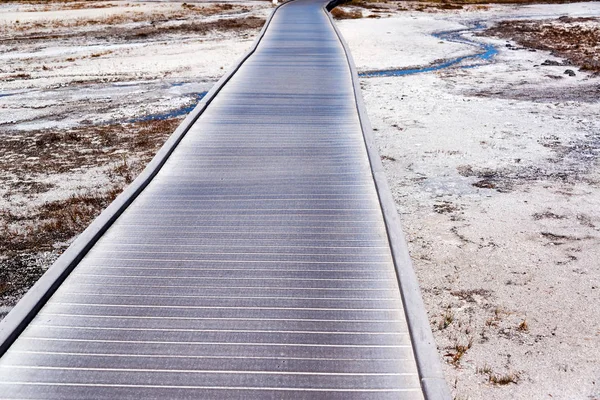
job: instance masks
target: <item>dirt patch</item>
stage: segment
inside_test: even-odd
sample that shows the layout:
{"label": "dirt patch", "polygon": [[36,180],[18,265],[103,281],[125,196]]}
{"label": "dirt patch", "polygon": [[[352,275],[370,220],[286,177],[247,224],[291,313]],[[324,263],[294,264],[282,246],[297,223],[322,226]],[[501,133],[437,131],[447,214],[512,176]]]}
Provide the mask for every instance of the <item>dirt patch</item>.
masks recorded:
{"label": "dirt patch", "polygon": [[0,242],[0,251],[6,255],[16,254],[20,252],[45,251],[51,251],[56,243],[68,241],[85,229],[98,214],[111,203],[123,189],[123,185],[116,183],[112,188],[75,194],[66,199],[48,202],[35,209],[29,209],[21,213],[4,210],[0,215],[3,224]]}
{"label": "dirt patch", "polygon": [[[188,34],[205,35],[211,32],[237,32],[256,29],[264,25],[266,19],[254,16],[231,18],[225,18],[212,21],[195,21],[172,24],[168,23],[171,19],[159,14],[152,16],[142,13],[128,13],[100,19],[63,21],[59,20],[45,21],[25,24],[21,24],[0,28],[0,40],[7,45],[17,44],[22,42],[31,43],[31,41],[66,40],[71,38],[100,40],[104,39],[116,42],[125,42],[133,40],[176,34]],[[123,24],[144,22],[150,20],[151,24],[131,27],[117,26]],[[88,29],[73,32],[72,28],[90,27],[103,26],[103,29]],[[172,19],[179,19],[176,15]]]}
{"label": "dirt patch", "polygon": [[[552,150],[552,156],[546,159],[546,163],[533,165],[522,163],[521,159],[514,159],[512,164],[497,168],[479,168],[468,165],[458,165],[457,170],[461,176],[477,178],[471,185],[478,188],[495,190],[499,192],[510,192],[516,188],[536,182],[554,182],[568,184],[586,183],[597,186],[596,176],[590,174],[597,166],[596,159],[600,149],[600,136],[591,130],[582,137],[570,141],[550,135],[539,141],[541,145]],[[547,214],[539,214],[534,218],[539,219],[561,217]]]}
{"label": "dirt patch", "polygon": [[[165,120],[95,126],[80,127],[67,130],[53,129],[21,133],[16,132],[4,134],[0,143],[0,169],[2,178],[14,177],[19,186],[30,183],[27,177],[37,174],[66,173],[85,166],[103,165],[116,162],[125,163],[128,156],[141,157],[145,160],[153,154],[164,140],[165,136],[173,131],[180,119]],[[131,181],[130,177],[125,181]]]}
{"label": "dirt patch", "polygon": [[[576,102],[596,103],[600,97],[600,85],[592,83],[588,85],[583,85],[580,87],[569,87],[565,89],[559,89],[541,86],[539,87],[526,87],[510,86],[494,88],[493,90],[469,89],[465,90],[465,94],[476,97],[493,97],[507,99],[532,101],[542,103],[563,102],[578,101]],[[564,79],[566,74],[555,76],[555,79]]]}
{"label": "dirt patch", "polygon": [[331,13],[334,18],[339,20],[348,19],[359,19],[363,17],[362,11],[358,9],[354,8],[345,8],[337,7],[332,10]]}
{"label": "dirt patch", "polygon": [[123,33],[117,34],[122,38],[126,40],[172,34],[190,34],[190,33],[202,35],[212,31],[240,31],[256,29],[261,27],[265,24],[265,19],[257,17],[251,17],[225,19],[221,19],[216,21],[200,23],[187,23],[171,26],[160,26],[144,27],[136,29],[132,32],[127,34]]}
{"label": "dirt patch", "polygon": [[[557,19],[546,20],[504,21],[489,29],[483,34],[513,40],[521,46],[539,50],[549,51],[555,56],[566,59],[569,64],[576,65],[582,70],[600,73],[600,18],[583,18],[561,17]],[[545,65],[558,65],[548,60]]]}
{"label": "dirt patch", "polygon": [[[166,120],[84,127],[67,130],[41,130],[20,135],[16,133],[4,135],[0,141],[0,179],[5,190],[2,199],[4,206],[0,212],[0,311],[13,305],[70,244],[74,238],[92,222],[140,172],[180,122],[182,118],[173,118]],[[49,182],[60,178],[75,179],[75,171],[99,169],[98,174],[104,175],[104,183],[101,187],[73,190],[67,190]],[[41,193],[55,199],[43,202],[39,201]]]}

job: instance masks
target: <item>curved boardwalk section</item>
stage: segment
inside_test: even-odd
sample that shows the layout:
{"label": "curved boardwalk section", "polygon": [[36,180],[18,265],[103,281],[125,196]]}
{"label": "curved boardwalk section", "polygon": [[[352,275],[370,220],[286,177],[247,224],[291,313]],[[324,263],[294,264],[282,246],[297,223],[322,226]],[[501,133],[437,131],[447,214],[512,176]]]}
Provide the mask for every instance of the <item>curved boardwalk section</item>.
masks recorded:
{"label": "curved boardwalk section", "polygon": [[160,172],[93,247],[0,360],[0,398],[80,399],[331,398],[419,399],[423,397],[386,230],[362,134],[349,67],[344,50],[321,3],[302,0],[285,5],[276,12],[258,48],[227,83],[181,141]]}

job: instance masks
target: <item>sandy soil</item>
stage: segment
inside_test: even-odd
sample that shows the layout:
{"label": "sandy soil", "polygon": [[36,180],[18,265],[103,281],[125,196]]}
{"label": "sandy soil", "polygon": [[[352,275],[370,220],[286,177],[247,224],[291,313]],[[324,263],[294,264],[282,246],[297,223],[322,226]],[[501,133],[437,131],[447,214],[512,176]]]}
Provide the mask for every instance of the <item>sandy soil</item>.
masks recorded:
{"label": "sandy soil", "polygon": [[31,1],[26,3],[0,3],[0,318],[4,315],[74,239],[142,169],[184,116],[224,72],[244,53],[272,9],[270,2],[185,3],[179,2],[62,2]]}
{"label": "sandy soil", "polygon": [[[362,78],[361,84],[386,171],[397,202],[448,381],[456,399],[599,399],[600,393],[600,169],[597,161],[600,151],[599,78],[545,51],[535,51],[511,40],[479,37],[465,32],[466,38],[495,44],[500,53],[490,62],[471,62],[475,68],[460,68],[463,64],[432,73],[393,77]],[[600,15],[599,2],[566,5],[490,6],[483,10],[405,12],[386,19],[343,20],[338,23],[352,50],[359,71],[428,65],[480,50],[469,44],[440,41],[430,35],[435,32],[472,27],[478,21],[490,26],[503,19],[554,20],[562,16],[579,17]],[[566,69],[574,70],[575,76],[564,75]]]}

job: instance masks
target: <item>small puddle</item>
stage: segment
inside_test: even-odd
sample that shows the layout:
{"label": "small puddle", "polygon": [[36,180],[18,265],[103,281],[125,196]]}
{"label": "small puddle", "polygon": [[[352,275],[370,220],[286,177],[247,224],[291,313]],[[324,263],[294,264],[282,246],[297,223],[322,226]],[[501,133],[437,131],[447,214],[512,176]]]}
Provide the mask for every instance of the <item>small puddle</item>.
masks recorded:
{"label": "small puddle", "polygon": [[[473,28],[461,30],[448,31],[436,33],[431,35],[439,39],[457,43],[467,44],[479,48],[478,52],[474,54],[458,57],[453,59],[440,62],[426,67],[410,68],[404,68],[370,71],[359,73],[359,77],[379,77],[402,76],[441,70],[464,62],[468,60],[475,60],[481,62],[488,62],[499,52],[493,45],[479,42],[463,37],[466,33],[484,29],[485,28],[482,24],[478,23]],[[462,66],[460,68],[473,68],[482,65],[482,63],[476,63]]]}

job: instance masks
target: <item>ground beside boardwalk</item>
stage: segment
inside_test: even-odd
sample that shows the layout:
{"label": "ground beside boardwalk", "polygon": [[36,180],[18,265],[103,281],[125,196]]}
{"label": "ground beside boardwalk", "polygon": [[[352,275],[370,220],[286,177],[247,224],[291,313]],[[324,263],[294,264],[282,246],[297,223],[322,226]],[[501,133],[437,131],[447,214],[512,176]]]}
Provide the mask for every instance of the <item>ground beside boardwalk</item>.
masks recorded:
{"label": "ground beside boardwalk", "polygon": [[432,72],[402,76],[361,78],[363,93],[387,174],[400,213],[449,385],[456,399],[600,399],[600,169],[598,163],[600,145],[600,77],[584,65],[599,61],[600,3],[558,5],[465,7],[461,10],[404,11],[387,18],[368,18],[340,21],[339,25],[349,44],[359,70],[368,71],[436,65],[439,58],[447,60],[481,51],[470,43],[447,42],[431,35],[435,32],[466,29],[511,18],[494,30],[466,32],[461,38],[495,46],[499,52],[491,61],[467,60],[458,66],[479,65],[472,68],[453,67]]}

